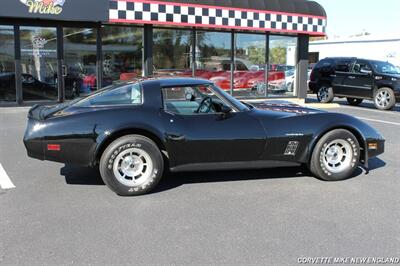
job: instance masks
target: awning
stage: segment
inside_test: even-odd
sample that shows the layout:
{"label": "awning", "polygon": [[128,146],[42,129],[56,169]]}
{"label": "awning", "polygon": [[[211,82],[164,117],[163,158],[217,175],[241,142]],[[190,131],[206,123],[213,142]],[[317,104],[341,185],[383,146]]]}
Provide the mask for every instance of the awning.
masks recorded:
{"label": "awning", "polygon": [[81,22],[85,21],[92,22],[107,22],[109,18],[109,0],[55,0],[51,1],[37,0],[34,1],[30,0],[0,0],[1,5],[0,10],[0,17],[11,18],[38,19],[64,21],[77,21]]}
{"label": "awning", "polygon": [[241,0],[165,0],[161,1],[143,0],[110,0],[110,22],[123,23],[153,24],[160,25],[183,26],[245,30],[256,31],[263,31],[283,33],[292,33],[314,35],[325,35],[326,25],[326,13],[322,6],[315,2],[303,0],[251,0],[247,1]]}

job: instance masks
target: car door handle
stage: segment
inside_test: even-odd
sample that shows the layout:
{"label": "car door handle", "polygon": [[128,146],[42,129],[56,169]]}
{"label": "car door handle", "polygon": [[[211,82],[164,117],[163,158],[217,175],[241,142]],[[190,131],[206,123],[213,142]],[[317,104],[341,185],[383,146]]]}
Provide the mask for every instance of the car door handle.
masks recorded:
{"label": "car door handle", "polygon": [[68,75],[68,67],[66,65],[62,65],[62,76],[65,77]]}
{"label": "car door handle", "polygon": [[355,79],[357,77],[353,76],[350,76],[347,78],[351,79]]}
{"label": "car door handle", "polygon": [[334,74],[332,74],[331,73],[330,77],[334,78],[338,76]]}
{"label": "car door handle", "polygon": [[173,141],[183,141],[185,140],[185,136],[183,135],[168,134],[168,138]]}

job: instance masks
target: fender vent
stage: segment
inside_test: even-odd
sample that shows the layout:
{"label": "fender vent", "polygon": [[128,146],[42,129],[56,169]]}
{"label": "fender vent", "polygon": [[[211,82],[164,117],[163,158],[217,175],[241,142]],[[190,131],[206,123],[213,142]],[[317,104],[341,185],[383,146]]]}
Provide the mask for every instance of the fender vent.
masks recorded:
{"label": "fender vent", "polygon": [[299,143],[298,141],[290,141],[287,146],[285,151],[284,155],[289,156],[295,156],[296,154],[296,153]]}

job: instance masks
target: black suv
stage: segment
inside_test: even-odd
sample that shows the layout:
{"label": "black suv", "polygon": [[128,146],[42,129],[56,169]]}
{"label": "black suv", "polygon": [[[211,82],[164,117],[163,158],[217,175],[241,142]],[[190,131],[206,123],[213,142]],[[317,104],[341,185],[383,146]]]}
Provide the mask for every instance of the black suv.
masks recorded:
{"label": "black suv", "polygon": [[309,85],[310,90],[316,93],[319,101],[325,103],[332,102],[335,96],[342,97],[346,97],[350,105],[359,105],[365,99],[372,99],[379,110],[387,110],[391,109],[395,106],[396,102],[400,102],[400,70],[393,65],[389,63],[381,61],[342,57],[340,58],[326,58],[318,62],[311,73]]}

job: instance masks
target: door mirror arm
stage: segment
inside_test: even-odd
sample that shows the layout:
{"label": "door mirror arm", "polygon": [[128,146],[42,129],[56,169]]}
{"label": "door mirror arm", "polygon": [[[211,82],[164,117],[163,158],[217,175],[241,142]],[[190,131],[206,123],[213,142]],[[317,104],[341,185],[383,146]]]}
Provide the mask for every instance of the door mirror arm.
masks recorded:
{"label": "door mirror arm", "polygon": [[220,111],[221,117],[225,119],[226,118],[231,114],[233,110],[229,107],[224,105],[221,108],[221,113]]}

